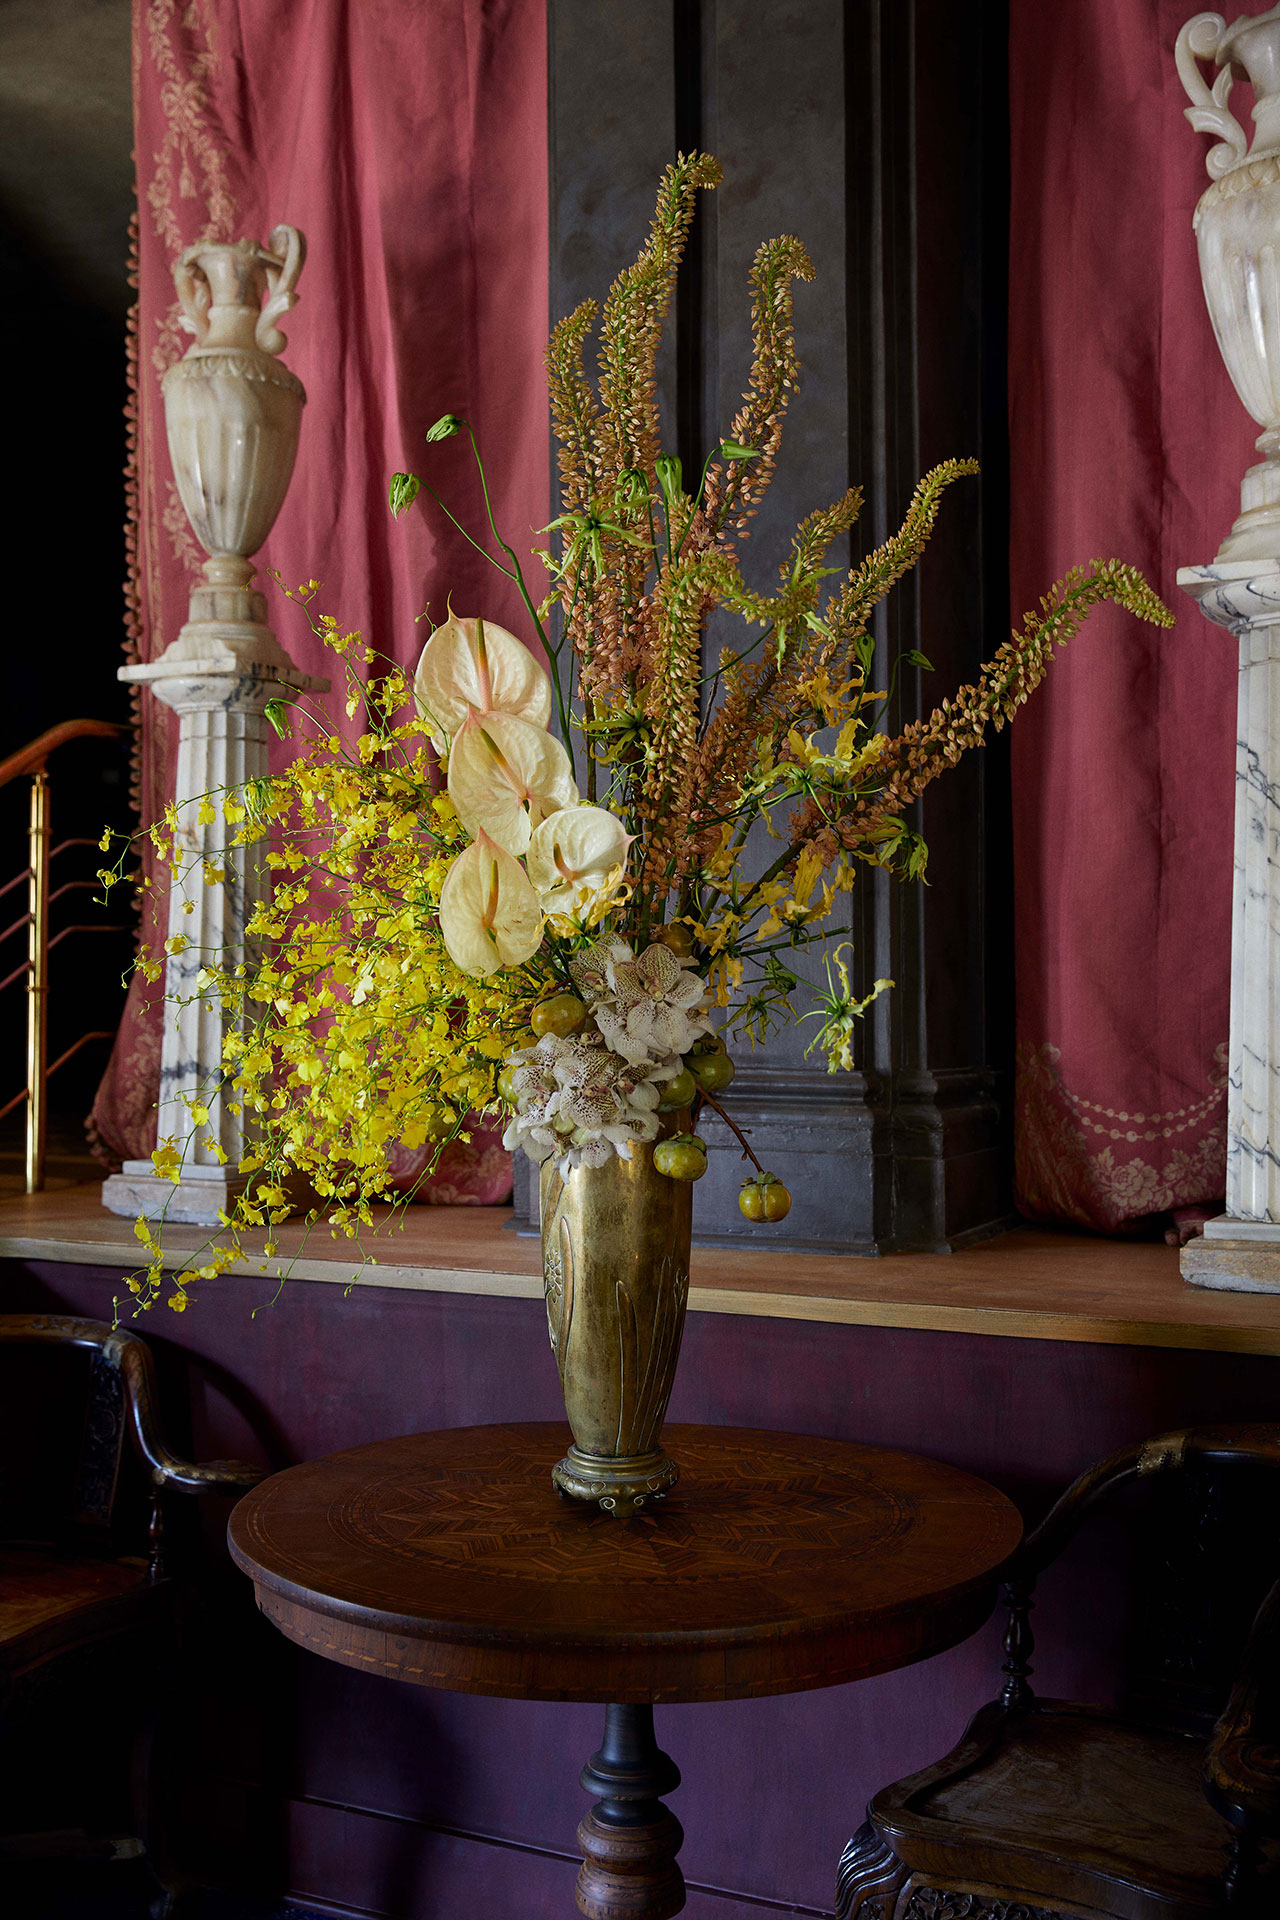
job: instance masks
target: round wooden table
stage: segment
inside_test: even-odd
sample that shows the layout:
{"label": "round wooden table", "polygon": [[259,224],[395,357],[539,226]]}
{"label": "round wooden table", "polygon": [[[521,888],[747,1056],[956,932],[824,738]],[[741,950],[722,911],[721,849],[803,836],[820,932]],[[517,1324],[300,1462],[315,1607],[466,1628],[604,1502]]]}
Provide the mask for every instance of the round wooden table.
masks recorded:
{"label": "round wooden table", "polygon": [[738,1429],[668,1426],[663,1443],[682,1468],[680,1482],[663,1502],[625,1523],[553,1491],[549,1470],[565,1449],[566,1429],[549,1423],[445,1430],[371,1444],[289,1469],[263,1482],[238,1505],[229,1524],[232,1555],[255,1584],[260,1609],[293,1641],[339,1663],[429,1686],[498,1696],[605,1703],[604,1740],[579,1777],[598,1800],[577,1831],[585,1857],[577,1888],[578,1909],[595,1920],[664,1920],[684,1906],[679,1823],[660,1801],[681,1777],[654,1739],[653,1704],[758,1697],[846,1683],[921,1660],[964,1639],[989,1617],[999,1572],[1022,1536],[1018,1510],[986,1482],[938,1462],[835,1440]]}

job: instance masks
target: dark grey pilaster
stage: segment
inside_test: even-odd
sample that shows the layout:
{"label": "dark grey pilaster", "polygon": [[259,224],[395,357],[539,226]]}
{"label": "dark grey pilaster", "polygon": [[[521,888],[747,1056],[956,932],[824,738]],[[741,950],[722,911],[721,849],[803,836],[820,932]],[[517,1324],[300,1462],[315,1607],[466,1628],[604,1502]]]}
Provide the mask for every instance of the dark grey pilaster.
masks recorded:
{"label": "dark grey pilaster", "polygon": [[[662,382],[672,444],[692,471],[733,416],[749,364],[748,265],[761,238],[792,231],[809,247],[819,277],[796,294],[802,376],[774,485],[743,558],[748,578],[769,582],[799,517],[859,483],[868,497],[850,558],[868,551],[898,524],[920,472],[947,455],[978,454],[985,478],[956,487],[920,575],[898,587],[876,630],[884,685],[896,654],[917,646],[936,670],[901,674],[894,723],[905,722],[972,675],[1006,633],[1004,505],[1005,20],[999,4],[958,15],[938,0],[652,0],[550,0],[551,317],[602,291],[640,243],[659,172],[677,149],[708,148],[725,164],[725,185],[704,200],[680,294]],[[941,1250],[992,1230],[1008,1214],[1003,1076],[1012,1036],[1004,762],[999,746],[955,770],[927,794],[916,821],[931,846],[929,885],[907,887],[870,873],[851,908],[855,979],[895,979],[866,1021],[857,1072],[830,1076],[821,1057],[804,1058],[817,1023],[795,1026],[755,1054],[741,1050],[731,1109],[762,1160],[790,1184],[795,1204],[786,1226],[763,1237],[738,1216],[739,1150],[713,1115],[704,1126],[712,1162],[696,1196],[695,1229],[704,1240],[867,1253],[909,1248]],[[517,1169],[517,1212],[536,1219],[536,1185]]]}

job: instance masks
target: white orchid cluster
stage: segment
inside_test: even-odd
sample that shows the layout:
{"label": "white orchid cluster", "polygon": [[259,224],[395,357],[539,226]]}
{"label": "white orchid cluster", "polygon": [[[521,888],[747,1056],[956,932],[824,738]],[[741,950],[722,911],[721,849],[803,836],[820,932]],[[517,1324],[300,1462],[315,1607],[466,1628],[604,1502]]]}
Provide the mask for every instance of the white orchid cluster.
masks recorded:
{"label": "white orchid cluster", "polygon": [[619,819],[604,809],[582,804],[565,748],[548,731],[552,694],[547,674],[517,637],[495,624],[451,615],[428,640],[417,669],[413,690],[436,748],[448,757],[447,792],[472,843],[453,863],[442,887],[439,910],[442,936],[452,959],[462,971],[481,976],[525,962],[539,949],[547,916],[567,917],[585,925],[622,884],[630,838]]}
{"label": "white orchid cluster", "polygon": [[711,1030],[704,984],[690,963],[656,942],[637,956],[626,942],[615,937],[581,949],[569,962],[570,972],[588,1017],[584,1027],[567,1038],[549,1032],[510,1059],[510,1084],[516,1110],[504,1134],[504,1146],[523,1149],[537,1165],[554,1156],[562,1176],[578,1167],[602,1167],[614,1153],[629,1161],[634,1141],[653,1141],[659,1130],[664,1088],[684,1073],[682,1055]]}

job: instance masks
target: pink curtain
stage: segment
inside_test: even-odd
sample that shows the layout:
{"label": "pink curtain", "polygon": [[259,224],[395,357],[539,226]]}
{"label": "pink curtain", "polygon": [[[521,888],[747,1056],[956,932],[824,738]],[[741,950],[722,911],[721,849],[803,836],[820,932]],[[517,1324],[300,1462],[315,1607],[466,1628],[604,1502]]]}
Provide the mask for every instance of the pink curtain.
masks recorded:
{"label": "pink curtain", "polygon": [[1027,1213],[1116,1232],[1151,1214],[1218,1203],[1223,1192],[1236,644],[1176,589],[1177,567],[1210,560],[1238,509],[1238,487],[1256,432],[1225,375],[1205,309],[1191,224],[1209,143],[1186,123],[1172,49],[1191,0],[1012,0],[1012,149],[1010,412],[1012,439],[1012,603],[1017,616],[1072,562],[1113,554],[1142,566],[1179,618],[1175,631],[1154,632],[1109,609],[1095,616],[1013,728],[1018,1009],[1017,1171],[1019,1203]]}
{"label": "pink curtain", "polygon": [[[528,622],[510,586],[429,507],[393,523],[385,501],[393,469],[426,470],[461,518],[478,528],[483,510],[464,439],[426,448],[423,433],[446,410],[468,417],[485,452],[499,525],[518,550],[549,520],[548,426],[540,357],[548,328],[545,0],[442,0],[408,9],[396,0],[134,0],[134,90],[138,202],[129,658],[150,660],[178,633],[199,554],[176,495],[165,444],[160,375],[190,344],[179,328],[171,263],[197,237],[264,239],[281,220],[303,229],[310,247],[284,358],[307,387],[300,451],[289,497],[259,562],[293,584],[314,577],[324,584],[316,603],[407,664],[422,646],[421,610],[481,610],[524,634]],[[135,985],[93,1120],[114,1155],[146,1156],[155,1143],[159,1000]],[[470,1147],[452,1149],[427,1198],[491,1203],[510,1192],[510,1161],[491,1134],[477,1132]],[[138,796],[144,823],[156,817],[171,793],[177,721],[144,694]],[[300,612],[268,583],[269,616],[292,658],[309,673],[331,670]]]}

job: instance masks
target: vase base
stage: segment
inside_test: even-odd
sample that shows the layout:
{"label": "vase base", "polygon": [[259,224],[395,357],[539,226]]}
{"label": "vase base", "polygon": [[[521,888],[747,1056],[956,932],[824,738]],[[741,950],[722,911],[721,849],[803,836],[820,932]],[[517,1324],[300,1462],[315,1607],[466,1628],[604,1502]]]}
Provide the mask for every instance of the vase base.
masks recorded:
{"label": "vase base", "polygon": [[680,1470],[660,1449],[633,1456],[604,1457],[587,1453],[572,1444],[564,1458],[552,1469],[552,1483],[562,1495],[579,1500],[595,1502],[617,1519],[626,1519],[652,1501],[662,1498],[677,1482]]}

